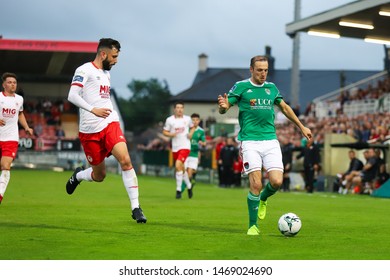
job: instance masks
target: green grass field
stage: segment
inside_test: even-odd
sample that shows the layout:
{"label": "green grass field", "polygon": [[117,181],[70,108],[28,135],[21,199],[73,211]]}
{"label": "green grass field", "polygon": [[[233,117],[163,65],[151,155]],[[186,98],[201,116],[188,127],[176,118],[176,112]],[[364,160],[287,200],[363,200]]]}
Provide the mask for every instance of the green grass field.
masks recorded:
{"label": "green grass field", "polygon": [[[390,200],[360,195],[345,196],[327,193],[278,193],[269,199],[267,217],[261,224],[261,236],[246,236],[248,221],[246,199],[248,189],[222,189],[212,185],[199,183],[195,186],[193,199],[189,200],[186,193],[180,201],[175,199],[175,184],[173,178],[139,176],[141,206],[149,221],[145,224],[138,224],[132,220],[128,197],[122,183],[121,176],[110,174],[103,183],[93,183],[83,182],[71,197],[65,193],[65,183],[72,172],[59,173],[50,171],[12,170],[10,183],[0,208],[0,259],[5,260],[365,260],[390,260],[389,219]],[[302,230],[297,236],[288,238],[281,235],[277,228],[278,217],[287,212],[295,212],[302,220]]]}

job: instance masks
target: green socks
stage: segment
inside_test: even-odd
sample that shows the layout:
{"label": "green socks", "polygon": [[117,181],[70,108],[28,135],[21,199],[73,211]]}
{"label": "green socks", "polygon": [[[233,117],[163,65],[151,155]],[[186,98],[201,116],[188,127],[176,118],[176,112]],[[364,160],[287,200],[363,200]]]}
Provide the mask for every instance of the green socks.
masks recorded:
{"label": "green socks", "polygon": [[260,200],[265,201],[267,201],[267,198],[273,195],[277,192],[277,189],[273,188],[269,182],[268,182],[266,186],[263,189],[260,194]]}
{"label": "green socks", "polygon": [[260,200],[260,195],[256,196],[249,192],[248,194],[247,201],[249,217],[249,228],[256,224],[257,227],[257,219],[258,211]]}

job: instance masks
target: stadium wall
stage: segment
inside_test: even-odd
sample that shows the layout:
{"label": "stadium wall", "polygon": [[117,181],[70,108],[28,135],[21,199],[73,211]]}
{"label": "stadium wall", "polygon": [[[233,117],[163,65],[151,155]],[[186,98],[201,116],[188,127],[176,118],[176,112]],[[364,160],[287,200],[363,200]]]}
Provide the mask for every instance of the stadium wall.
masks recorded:
{"label": "stadium wall", "polygon": [[[348,151],[352,149],[349,148],[331,147],[332,144],[351,143],[355,143],[356,139],[348,135],[344,134],[326,134],[325,136],[323,158],[323,172],[325,176],[336,176],[337,173],[343,172],[348,169],[349,163]],[[356,151],[358,159],[364,159],[362,155],[362,151]]]}

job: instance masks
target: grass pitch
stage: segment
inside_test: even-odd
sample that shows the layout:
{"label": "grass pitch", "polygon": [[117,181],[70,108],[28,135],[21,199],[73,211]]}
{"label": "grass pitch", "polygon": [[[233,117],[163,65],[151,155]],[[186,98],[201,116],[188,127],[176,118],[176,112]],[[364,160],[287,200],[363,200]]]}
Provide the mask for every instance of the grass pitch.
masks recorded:
{"label": "grass pitch", "polygon": [[[261,236],[246,236],[248,220],[246,200],[248,189],[239,188],[223,189],[207,184],[197,183],[194,190],[194,197],[190,200],[185,192],[181,200],[175,199],[175,183],[173,178],[139,176],[141,205],[148,220],[147,224],[138,224],[132,220],[128,197],[119,175],[110,174],[103,183],[82,182],[73,195],[69,196],[65,191],[65,184],[72,172],[59,173],[50,171],[12,170],[10,183],[0,208],[0,260],[366,260],[390,260],[390,242],[388,236],[390,231],[389,214],[390,200],[360,195],[345,196],[327,193],[315,193],[311,195],[297,192],[278,193],[269,199],[266,219],[260,224]],[[302,230],[297,236],[288,238],[281,235],[276,226],[280,216],[287,212],[295,212],[302,219]]]}

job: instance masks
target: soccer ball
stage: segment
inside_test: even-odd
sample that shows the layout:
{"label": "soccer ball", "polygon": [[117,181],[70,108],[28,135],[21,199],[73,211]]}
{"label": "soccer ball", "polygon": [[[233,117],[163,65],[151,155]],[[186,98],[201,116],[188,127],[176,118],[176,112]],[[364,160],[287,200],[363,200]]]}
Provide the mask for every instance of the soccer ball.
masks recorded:
{"label": "soccer ball", "polygon": [[278,224],[278,228],[281,233],[285,236],[295,236],[300,231],[302,224],[300,219],[296,214],[292,213],[287,213],[283,215],[279,218]]}

